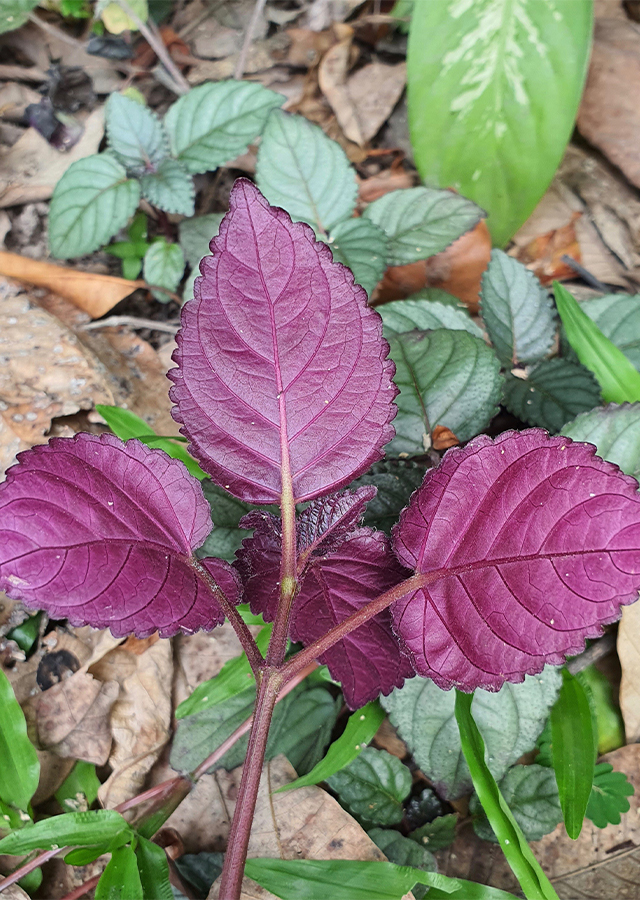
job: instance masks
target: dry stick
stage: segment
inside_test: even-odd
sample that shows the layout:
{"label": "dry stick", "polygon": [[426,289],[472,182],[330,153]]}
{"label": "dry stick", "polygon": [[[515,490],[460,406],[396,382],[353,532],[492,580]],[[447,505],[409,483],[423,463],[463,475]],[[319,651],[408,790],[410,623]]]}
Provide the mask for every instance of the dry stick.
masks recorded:
{"label": "dry stick", "polygon": [[155,34],[138,16],[125,0],[116,0],[125,13],[136,25],[138,29],[154,51],[171,77],[171,89],[179,96],[189,92],[190,86],[171,58],[160,36]]}
{"label": "dry stick", "polygon": [[266,0],[256,0],[253,12],[245,33],[243,43],[234,71],[234,78],[240,80],[243,76],[249,50],[258,20],[265,6]]}
{"label": "dry stick", "polygon": [[86,49],[81,41],[72,36],[67,34],[61,29],[41,18],[33,12],[29,14],[29,21],[36,25],[54,38],[63,41],[80,50],[86,53]]}
{"label": "dry stick", "polygon": [[94,888],[95,888],[102,874],[98,874],[85,882],[81,885],[73,890],[62,898],[62,900],[77,900]]}
{"label": "dry stick", "polygon": [[147,329],[172,334],[176,334],[181,325],[168,322],[159,322],[154,320],[125,315],[115,315],[97,321],[89,322],[78,330],[85,331],[96,330],[105,327],[128,326],[134,329]]}

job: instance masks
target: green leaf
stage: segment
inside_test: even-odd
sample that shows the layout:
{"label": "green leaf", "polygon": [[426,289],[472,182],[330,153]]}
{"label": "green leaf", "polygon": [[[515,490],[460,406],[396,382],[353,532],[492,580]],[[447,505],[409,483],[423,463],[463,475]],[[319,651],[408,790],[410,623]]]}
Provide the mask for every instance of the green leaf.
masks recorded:
{"label": "green leaf", "polygon": [[154,171],[157,165],[167,157],[169,149],[167,136],[158,116],[146,106],[130,98],[114,92],[110,96],[105,107],[105,125],[109,149],[130,174],[138,177],[150,171]]}
{"label": "green leaf", "polygon": [[417,331],[400,334],[389,333],[390,354],[397,367],[394,381],[401,391],[396,400],[398,413],[394,423],[396,434],[386,451],[393,454],[405,453],[414,454],[429,450],[431,432],[438,424],[450,428],[460,441],[466,441],[483,430],[497,411],[503,383],[498,360],[492,349],[481,339],[461,330],[440,329],[426,332]]}
{"label": "green leaf", "polygon": [[[189,697],[177,707],[175,715],[178,720],[202,712],[215,706],[253,686],[253,675],[246,654],[242,653],[238,656],[227,661],[216,676],[198,685]],[[256,642],[260,651],[264,655],[268,646],[273,626],[269,624],[264,626],[257,637]]]}
{"label": "green leaf", "polygon": [[591,0],[476,0],[432,0],[415,4],[408,46],[408,102],[410,134],[416,165],[425,183],[454,188],[489,211],[488,223],[495,245],[504,245],[533,210],[556,171],[573,128],[589,59],[592,12]]}
{"label": "green leaf", "polygon": [[128,844],[113,851],[111,858],[99,880],[95,890],[95,900],[144,900],[143,890],[135,852]]}
{"label": "green leaf", "polygon": [[604,828],[609,824],[619,825],[621,821],[621,813],[629,812],[630,804],[626,798],[634,794],[634,788],[624,773],[613,771],[613,767],[607,763],[599,763],[595,768],[592,788],[585,815],[599,828]]}
{"label": "green leaf", "polygon": [[[436,860],[432,853],[412,840],[403,836],[395,830],[378,828],[369,829],[368,835],[383,852],[389,861],[397,865],[405,865],[432,872],[438,871]],[[413,895],[419,900],[425,895],[426,889],[423,885],[415,885],[412,891]]]}
{"label": "green leaf", "polygon": [[[190,772],[203,762],[229,736],[252,715],[255,699],[255,688],[251,687],[205,711],[186,717],[180,721],[172,745],[170,759],[171,766],[179,772]],[[232,764],[227,766],[225,757],[212,768],[233,768]]]}
{"label": "green leaf", "polygon": [[138,212],[134,217],[127,231],[128,236],[130,241],[135,245],[141,244],[146,246],[147,232],[148,222],[146,214],[142,212]]}
{"label": "green leaf", "polygon": [[219,852],[203,852],[191,854],[184,854],[175,860],[175,864],[182,879],[187,882],[195,888],[198,896],[205,897],[207,896],[213,883],[223,870],[224,854]]}
{"label": "green leaf", "polygon": [[592,787],[597,747],[597,740],[588,696],[580,680],[563,668],[563,681],[559,696],[551,711],[552,758],[566,831],[570,838],[577,839],[581,831]]}
{"label": "green leaf", "polygon": [[247,859],[245,870],[247,876],[272,893],[284,900],[318,900],[325,897],[337,900],[400,900],[417,882],[431,886],[437,886],[449,897],[454,889],[462,888],[467,882],[407,866],[398,866],[388,862],[337,860],[282,860],[262,858]]}
{"label": "green leaf", "polygon": [[604,401],[620,403],[640,400],[640,374],[622,352],[609,340],[604,336],[597,326],[582,309],[570,293],[559,282],[554,282],[554,286],[557,308],[563,323],[568,341],[581,363],[593,372],[602,389]]}
{"label": "green leaf", "polygon": [[55,793],[56,799],[65,812],[71,812],[90,808],[97,798],[100,782],[96,774],[95,765],[84,761],[77,761],[67,777]]}
{"label": "green leaf", "polygon": [[[185,264],[184,256],[179,244],[169,243],[163,238],[158,238],[151,244],[145,255],[143,263],[143,272],[145,280],[148,284],[164,288],[168,291],[174,292],[178,286],[184,272]],[[168,302],[171,298],[164,292],[157,290],[152,290],[153,296],[161,302]]]}
{"label": "green leaf", "polygon": [[28,737],[25,717],[16,699],[11,684],[4,673],[0,668],[0,798],[4,803],[27,812],[29,803],[38,786],[40,767],[36,751]]}
{"label": "green leaf", "polygon": [[515,377],[512,373],[507,373],[504,388],[504,404],[511,413],[530,425],[543,427],[552,433],[558,433],[562,427],[579,413],[592,409],[601,402],[600,387],[592,373],[584,366],[558,358],[543,360],[529,371],[526,378]]}
{"label": "green leaf", "polygon": [[27,654],[31,651],[40,632],[40,625],[42,617],[42,613],[37,613],[28,617],[25,621],[11,629],[6,635],[7,639],[15,641],[22,651]]}
{"label": "green leaf", "polygon": [[155,172],[142,175],[141,182],[142,196],[155,206],[169,213],[193,216],[194,210],[195,189],[193,179],[182,164],[176,160],[169,158],[161,161]]}
{"label": "green leaf", "polygon": [[619,466],[624,472],[637,478],[640,477],[640,403],[617,405],[613,404],[583,413],[563,427],[561,433],[577,441],[585,441],[596,445],[598,454],[605,459]]}
{"label": "green leaf", "polygon": [[426,846],[432,851],[434,851],[445,848],[451,845],[455,838],[455,831],[458,818],[456,814],[450,814],[439,816],[409,834],[408,837],[412,840]]}
{"label": "green leaf", "polygon": [[599,755],[615,750],[625,744],[624,724],[618,703],[614,698],[611,682],[607,676],[592,664],[580,672],[580,678],[588,689],[592,713],[595,719],[597,734],[597,749]]}
{"label": "green leaf", "polygon": [[483,272],[481,292],[481,315],[493,346],[499,358],[509,367],[519,363],[533,363],[545,357],[552,349],[556,331],[556,317],[551,299],[538,280],[523,264],[499,250],[493,250],[488,268]]}
{"label": "green leaf", "polygon": [[401,333],[417,330],[423,331],[444,328],[451,330],[463,330],[476,337],[483,338],[483,332],[470,316],[466,309],[443,303],[436,300],[421,299],[415,296],[406,299],[394,301],[381,306],[376,309],[382,317],[385,333]]}
{"label": "green leaf", "polygon": [[355,281],[362,286],[369,295],[381,279],[387,267],[387,237],[381,229],[365,218],[352,218],[337,224],[331,233],[329,243],[335,260],[349,267],[353,273]]}
{"label": "green leaf", "polygon": [[515,895],[504,891],[500,889],[469,881],[462,881],[462,888],[449,892],[440,890],[434,887],[431,887],[428,894],[429,900],[515,900]]}
{"label": "green leaf", "polygon": [[329,232],[340,222],[350,217],[354,211],[358,187],[355,172],[341,146],[326,136],[321,129],[300,115],[292,115],[280,110],[274,110],[269,116],[262,137],[257,157],[256,184],[271,204],[283,207],[295,221],[305,221],[320,232]]}
{"label": "green leaf", "polygon": [[164,121],[169,137],[172,154],[180,160],[191,174],[203,173],[212,170],[245,152],[249,144],[263,129],[270,111],[284,102],[283,96],[275,93],[256,83],[229,80],[222,82],[204,84],[194,88],[171,106]]}
{"label": "green leaf", "polygon": [[210,504],[213,523],[213,528],[196,554],[199,558],[216,557],[232,562],[235,558],[235,553],[240,547],[243,540],[251,535],[252,531],[238,527],[239,520],[248,512],[259,507],[245,502],[234,497],[207,478],[202,483],[203,490],[205,497]]}
{"label": "green leaf", "polygon": [[395,824],[402,819],[403,811],[402,803],[410,793],[412,781],[409,769],[396,757],[383,750],[367,748],[347,766],[327,779],[327,783],[338,795],[341,802],[350,812],[371,823],[383,825]]}
{"label": "green leaf", "polygon": [[[458,729],[455,719],[455,697],[452,691],[441,691],[431,680],[416,676],[380,701],[421,769],[437,787],[440,795],[447,799],[457,799],[472,788],[470,776],[462,754]],[[532,750],[556,698],[561,681],[558,668],[548,666],[537,676],[526,676],[521,684],[506,683],[496,694],[478,689],[474,694],[473,715],[483,733],[487,748],[489,765],[494,777],[500,779],[522,754]]]}
{"label": "green leaf", "polygon": [[197,268],[202,258],[211,253],[209,245],[211,241],[218,233],[221,222],[225,215],[221,213],[214,213],[183,220],[179,225],[179,242],[187,261],[192,267]]}
{"label": "green leaf", "polygon": [[68,813],[41,820],[9,835],[0,841],[0,853],[12,855],[22,855],[36,849],[42,850],[69,845],[73,846],[102,845],[118,836],[132,834],[130,826],[122,816],[113,810],[99,810]]}
{"label": "green leaf", "polygon": [[169,878],[169,868],[165,851],[158,845],[143,837],[138,837],[135,849],[135,856],[144,900],[173,900],[173,894]]}
{"label": "green leaf", "polygon": [[38,5],[39,0],[3,0],[0,12],[0,34],[19,28],[28,21],[29,15],[34,8]]}
{"label": "green leaf", "polygon": [[179,438],[156,437],[154,432],[150,425],[131,411],[119,407],[96,404],[96,410],[105,420],[107,424],[116,436],[125,441],[130,439],[136,438],[151,447],[157,447],[173,458],[178,459],[184,463],[190,474],[201,480],[208,477],[188,453],[182,443],[175,443]]}
{"label": "green leaf", "polygon": [[502,795],[485,760],[485,743],[471,713],[473,696],[456,690],[455,711],[464,755],[480,802],[497,837],[503,852],[512,870],[518,879],[527,900],[558,900],[557,895],[530,849],[522,832]]}
{"label": "green leaf", "polygon": [[127,222],[137,208],[140,198],[140,186],[136,180],[128,178],[125,168],[110,154],[104,153],[78,160],[71,164],[55,187],[50,205],[49,222],[49,236],[51,251],[56,258],[67,258],[87,254],[107,243]]}
{"label": "green leaf", "polygon": [[389,238],[388,265],[402,265],[418,261],[439,253],[464,234],[474,228],[485,214],[475,203],[447,190],[435,190],[424,186],[390,192],[372,202],[366,209],[363,215],[384,231]]}
{"label": "green leaf", "polygon": [[[543,766],[533,764],[526,766],[518,765],[511,768],[500,782],[499,787],[504,799],[527,840],[534,841],[553,831],[562,819],[557,787],[553,771]],[[474,816],[474,830],[483,840],[498,841],[475,794],[470,803],[470,811]]]}
{"label": "green leaf", "polygon": [[363,521],[364,525],[381,530],[388,534],[396,523],[400,513],[408,503],[411,495],[421,484],[427,469],[411,460],[395,459],[390,457],[373,465],[365,474],[351,483],[350,488],[355,488],[365,485],[375,485],[379,493],[367,504]]}
{"label": "green leaf", "polygon": [[619,293],[589,299],[581,302],[580,307],[596,324],[605,336],[622,351],[632,363],[636,369],[640,370],[640,295],[630,295]]}
{"label": "green leaf", "polygon": [[343,769],[356,759],[366,746],[373,738],[385,717],[385,713],[377,701],[372,701],[352,714],[349,718],[344,731],[337,740],[332,743],[323,759],[319,761],[307,775],[279,788],[277,792],[281,792],[310,785],[314,785],[326,780],[331,776]]}
{"label": "green leaf", "polygon": [[135,258],[122,259],[122,273],[124,277],[130,280],[136,280],[138,277],[142,269],[142,259],[136,256]]}

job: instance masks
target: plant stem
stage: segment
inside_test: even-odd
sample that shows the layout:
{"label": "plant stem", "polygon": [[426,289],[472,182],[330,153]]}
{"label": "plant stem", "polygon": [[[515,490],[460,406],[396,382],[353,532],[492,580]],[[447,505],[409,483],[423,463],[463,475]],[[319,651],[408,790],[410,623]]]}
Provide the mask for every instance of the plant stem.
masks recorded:
{"label": "plant stem", "polygon": [[248,627],[242,619],[235,606],[233,606],[213,578],[196,557],[191,557],[190,562],[197,573],[207,585],[233,627],[246,654],[256,680],[260,678],[265,661]]}
{"label": "plant stem", "polygon": [[125,0],[116,0],[127,16],[133,21],[140,32],[147,41],[171,77],[171,89],[179,96],[189,92],[190,86],[171,58],[160,36],[155,34],[148,25],[141,20]]}
{"label": "plant stem", "polygon": [[281,681],[278,671],[274,669],[264,670],[258,690],[253,722],[236,803],[221,880],[219,896],[220,900],[239,900],[248,846],[271,721]]}
{"label": "plant stem", "polygon": [[295,507],[286,434],[286,412],[284,408],[284,396],[278,375],[278,387],[280,394],[280,409],[282,441],[282,484],[281,499],[282,547],[280,569],[280,597],[274,622],[274,626],[266,657],[267,665],[279,667],[283,664],[286,653],[292,604],[298,589],[297,572],[297,548]]}

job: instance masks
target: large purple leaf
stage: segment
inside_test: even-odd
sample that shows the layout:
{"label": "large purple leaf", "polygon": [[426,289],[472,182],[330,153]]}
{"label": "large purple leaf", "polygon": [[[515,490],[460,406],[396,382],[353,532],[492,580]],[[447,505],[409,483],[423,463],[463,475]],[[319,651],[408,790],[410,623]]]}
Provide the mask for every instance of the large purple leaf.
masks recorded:
{"label": "large purple leaf", "polygon": [[367,306],[366,292],[354,283],[351,271],[334,261],[327,244],[316,242],[313,231],[305,224],[293,222],[285,211],[270,206],[252,183],[240,178],[232,191],[229,211],[211,245],[213,255],[201,261],[202,277],[195,281],[195,299],[184,306],[175,360],[179,366],[171,370],[173,413],[190,442],[190,451],[218,484],[241,499],[256,503],[280,502],[282,491],[291,490],[296,501],[313,499],[347,484],[382,456],[381,448],[393,437],[393,363],[387,359],[388,346],[381,336],[381,318]]}
{"label": "large purple leaf", "polygon": [[[132,633],[142,637],[158,630],[162,636],[211,628],[224,620],[222,610],[190,563],[193,550],[202,544],[211,528],[210,512],[198,481],[189,474],[182,463],[135,440],[125,443],[110,435],[80,434],[71,439],[61,438],[19,454],[19,464],[8,471],[6,482],[0,486],[0,588],[34,608],[44,609],[52,616],[99,628],[109,627],[116,637]],[[237,577],[229,565],[219,559],[201,561],[233,604],[238,598]]]}
{"label": "large purple leaf", "polygon": [[484,436],[446,454],[440,466],[429,472],[393,531],[393,545],[402,563],[425,576],[425,584],[392,606],[394,627],[409,648],[417,672],[433,679],[441,688],[498,690],[505,681],[521,681],[525,674],[539,673],[545,663],[561,664],[566,655],[582,650],[585,638],[600,635],[602,625],[618,618],[621,605],[636,601],[640,584],[640,498],[636,481],[594,455],[595,448],[535,429],[520,433],[508,432],[493,441]]}

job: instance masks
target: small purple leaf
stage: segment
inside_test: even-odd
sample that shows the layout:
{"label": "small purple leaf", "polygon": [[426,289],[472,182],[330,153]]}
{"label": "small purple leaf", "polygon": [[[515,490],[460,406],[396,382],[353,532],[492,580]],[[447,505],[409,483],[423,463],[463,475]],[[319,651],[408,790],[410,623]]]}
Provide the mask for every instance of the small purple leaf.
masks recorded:
{"label": "small purple leaf", "polygon": [[242,178],[231,191],[230,210],[211,244],[213,255],[201,261],[202,277],[195,281],[195,299],[184,306],[175,360],[179,367],[171,369],[173,412],[190,442],[190,451],[216,482],[238,498],[255,503],[280,502],[283,490],[297,501],[309,500],[346,485],[382,456],[382,448],[393,436],[394,363],[387,359],[388,346],[381,336],[381,321],[348,269],[333,261],[330,249],[303,223],[292,223],[287,212],[270,206],[255,186]]}
{"label": "small purple leaf", "polygon": [[[71,439],[58,438],[19,454],[19,464],[8,470],[6,482],[0,486],[0,588],[34,608],[45,609],[52,617],[67,618],[73,625],[88,624],[97,628],[109,627],[116,637],[132,633],[142,638],[158,630],[163,637],[210,628],[224,621],[222,610],[190,563],[193,550],[202,544],[211,528],[210,512],[198,481],[189,474],[182,463],[133,439],[125,443],[110,435],[80,434]],[[208,559],[201,561],[232,603],[238,602],[238,583],[233,569],[222,560]]]}
{"label": "small purple leaf", "polygon": [[[393,557],[386,534],[361,527],[326,555],[312,557],[293,610],[291,637],[307,645],[323,636],[329,629],[402,580],[407,575]],[[319,658],[320,662],[327,665],[332,676],[341,683],[347,706],[355,709],[403,684],[405,679],[416,674],[392,632],[390,612],[385,610],[334,645]]]}
{"label": "small purple leaf", "polygon": [[566,655],[581,651],[585,638],[600,635],[602,625],[618,619],[621,605],[636,601],[640,584],[640,497],[637,482],[594,455],[594,447],[534,429],[518,433],[506,432],[494,441],[483,435],[462,448],[449,451],[438,468],[429,472],[393,531],[394,548],[403,564],[426,576],[424,585],[392,606],[394,628],[409,648],[416,670],[443,688],[498,690],[505,681],[521,682],[525,674],[539,673],[545,663],[562,664]]}
{"label": "small purple leaf", "polygon": [[297,546],[300,557],[299,568],[313,554],[325,553],[338,544],[359,524],[364,514],[366,506],[377,494],[377,487],[370,485],[366,485],[354,491],[345,491],[312,502],[299,516],[297,530]]}

